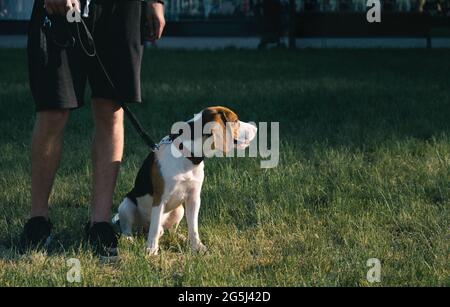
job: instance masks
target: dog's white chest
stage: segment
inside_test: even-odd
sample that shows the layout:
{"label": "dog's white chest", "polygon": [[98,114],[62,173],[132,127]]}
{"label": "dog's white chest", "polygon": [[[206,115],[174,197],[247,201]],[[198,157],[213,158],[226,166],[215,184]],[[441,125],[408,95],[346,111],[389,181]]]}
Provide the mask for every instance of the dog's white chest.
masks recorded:
{"label": "dog's white chest", "polygon": [[165,206],[165,211],[166,213],[171,211],[175,209],[186,201],[187,195],[187,189],[182,186],[177,186],[167,198],[167,202]]}
{"label": "dog's white chest", "polygon": [[166,212],[174,209],[187,200],[190,194],[195,190],[201,188],[203,181],[203,169],[200,171],[190,171],[176,175],[170,180],[168,180],[168,185],[167,194],[163,196],[166,197]]}

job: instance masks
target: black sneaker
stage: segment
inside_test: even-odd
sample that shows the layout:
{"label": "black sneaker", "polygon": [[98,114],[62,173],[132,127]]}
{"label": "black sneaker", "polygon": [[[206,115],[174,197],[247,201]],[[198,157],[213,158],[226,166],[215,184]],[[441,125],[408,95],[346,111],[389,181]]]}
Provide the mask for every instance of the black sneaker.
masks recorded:
{"label": "black sneaker", "polygon": [[118,261],[118,238],[116,233],[113,227],[109,223],[105,222],[101,222],[99,223],[94,223],[91,227],[89,223],[86,228],[87,239],[97,253],[101,260],[109,262]]}
{"label": "black sneaker", "polygon": [[53,227],[52,223],[44,217],[33,217],[27,221],[24,227],[21,239],[21,250],[25,252],[26,251],[32,249],[37,249],[42,248],[46,249],[50,245],[52,237],[51,235],[51,231]]}

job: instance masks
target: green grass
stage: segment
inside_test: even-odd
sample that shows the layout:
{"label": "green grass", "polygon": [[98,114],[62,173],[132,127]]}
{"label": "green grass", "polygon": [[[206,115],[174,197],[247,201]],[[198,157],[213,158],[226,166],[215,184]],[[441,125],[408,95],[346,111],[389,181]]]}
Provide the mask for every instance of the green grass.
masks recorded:
{"label": "green grass", "polygon": [[[160,138],[168,132],[173,122],[191,117],[193,113],[209,105],[225,105],[237,111],[243,120],[280,122],[281,160],[277,168],[266,170],[259,169],[259,159],[219,159],[207,161],[200,216],[200,233],[210,252],[204,256],[194,254],[181,242],[167,236],[163,239],[161,256],[145,259],[143,237],[132,245],[121,241],[122,261],[115,265],[103,265],[84,247],[82,227],[87,220],[91,186],[90,145],[92,126],[89,106],[74,112],[66,132],[63,159],[51,200],[51,217],[55,225],[56,243],[47,255],[34,252],[24,255],[15,252],[14,247],[30,208],[29,145],[34,116],[33,105],[27,83],[25,52],[21,50],[1,50],[0,55],[0,228],[0,286],[68,286],[66,260],[73,257],[82,260],[82,286],[373,286],[366,281],[366,260],[378,257],[382,263],[381,286],[449,286],[450,160],[450,51],[394,50],[315,50],[295,52],[283,51],[261,52],[230,50],[214,52],[162,51],[147,52],[144,64],[143,93],[148,103],[133,107],[153,136]],[[126,152],[115,196],[115,208],[129,188],[148,150],[127,123]],[[185,221],[180,232],[187,233]]]}

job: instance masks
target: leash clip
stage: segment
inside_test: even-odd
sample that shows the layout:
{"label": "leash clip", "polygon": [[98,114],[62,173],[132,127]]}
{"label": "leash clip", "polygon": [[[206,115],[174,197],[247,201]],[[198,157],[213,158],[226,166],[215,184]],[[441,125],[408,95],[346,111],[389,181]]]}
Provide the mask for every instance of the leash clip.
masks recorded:
{"label": "leash clip", "polygon": [[52,23],[51,19],[47,16],[46,15],[44,19],[43,26],[44,28],[48,28],[48,29],[52,27]]}
{"label": "leash clip", "polygon": [[153,144],[151,147],[152,152],[154,152],[154,153],[158,151],[159,151],[160,147],[160,145],[158,144]]}

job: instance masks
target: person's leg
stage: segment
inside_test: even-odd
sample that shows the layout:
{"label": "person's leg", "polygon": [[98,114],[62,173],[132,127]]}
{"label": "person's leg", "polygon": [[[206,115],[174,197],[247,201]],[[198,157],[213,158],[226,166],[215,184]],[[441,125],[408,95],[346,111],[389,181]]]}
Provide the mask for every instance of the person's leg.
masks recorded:
{"label": "person's leg", "polygon": [[46,111],[38,112],[37,115],[32,138],[32,151],[31,155],[32,171],[32,183],[31,187],[32,201],[31,217],[44,217],[48,219],[48,203],[54,180],[59,164],[61,152],[64,128],[69,116],[69,110],[56,110],[54,111]]}
{"label": "person's leg", "polygon": [[122,159],[124,143],[123,110],[118,104],[113,101],[99,98],[94,98],[92,103],[95,128],[92,150],[93,170],[93,189],[92,202],[91,223],[109,222],[111,217],[111,211],[113,196],[120,164]]}

